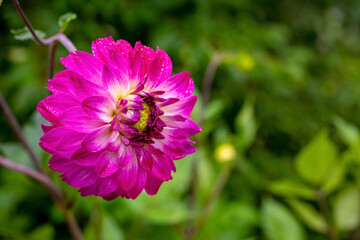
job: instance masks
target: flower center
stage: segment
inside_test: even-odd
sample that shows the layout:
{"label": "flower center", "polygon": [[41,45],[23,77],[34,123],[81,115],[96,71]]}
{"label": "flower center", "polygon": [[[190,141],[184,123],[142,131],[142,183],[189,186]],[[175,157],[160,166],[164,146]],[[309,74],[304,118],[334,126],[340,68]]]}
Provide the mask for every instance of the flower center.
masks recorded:
{"label": "flower center", "polygon": [[142,105],[144,108],[144,109],[139,111],[141,114],[140,120],[133,125],[134,127],[138,128],[140,134],[141,133],[142,133],[146,127],[148,122],[150,111],[150,106],[146,103],[142,103]]}

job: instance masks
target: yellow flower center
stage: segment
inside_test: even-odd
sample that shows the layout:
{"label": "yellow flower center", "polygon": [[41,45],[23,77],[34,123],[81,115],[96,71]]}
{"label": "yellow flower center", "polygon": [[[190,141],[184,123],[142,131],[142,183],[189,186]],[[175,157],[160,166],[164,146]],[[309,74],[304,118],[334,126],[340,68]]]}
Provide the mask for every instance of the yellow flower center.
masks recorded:
{"label": "yellow flower center", "polygon": [[150,106],[146,103],[142,103],[142,104],[144,108],[143,110],[140,110],[141,116],[139,121],[133,125],[134,127],[138,128],[140,134],[141,133],[142,133],[146,127],[147,125],[148,120],[150,112]]}

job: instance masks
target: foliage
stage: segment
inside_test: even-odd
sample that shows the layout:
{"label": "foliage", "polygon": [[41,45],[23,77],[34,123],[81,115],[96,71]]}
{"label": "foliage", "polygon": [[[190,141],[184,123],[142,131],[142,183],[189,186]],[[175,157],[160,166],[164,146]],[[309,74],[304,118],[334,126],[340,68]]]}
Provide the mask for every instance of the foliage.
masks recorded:
{"label": "foliage", "polygon": [[[198,142],[196,154],[176,162],[177,170],[172,181],[165,183],[156,196],[142,196],[134,201],[121,199],[108,202],[93,197],[81,198],[77,192],[58,180],[57,174],[45,168],[75,202],[75,212],[86,239],[183,239],[185,230],[191,222],[196,224],[195,239],[220,239],[317,240],[330,239],[327,229],[332,228],[340,240],[351,239],[359,231],[360,151],[359,125],[360,95],[360,43],[357,28],[360,23],[360,2],[353,0],[339,2],[327,0],[317,1],[284,0],[276,1],[224,0],[122,1],[110,0],[106,2],[74,0],[52,1],[39,0],[35,1],[20,1],[33,26],[50,36],[59,31],[58,17],[69,11],[76,13],[77,19],[68,25],[75,15],[67,15],[59,20],[60,27],[80,50],[91,52],[91,40],[112,35],[115,39],[122,38],[134,43],[139,41],[154,48],[159,47],[169,53],[174,65],[173,72],[189,71],[194,80],[199,101],[192,117],[197,123],[203,120],[203,132],[193,139]],[[29,140],[46,167],[49,156],[41,151],[37,145],[41,134],[39,115],[35,113],[36,103],[48,94],[46,89],[47,49],[31,41],[16,41],[10,29],[21,29],[24,24],[10,1],[4,1],[0,9],[0,80],[0,89],[20,122]],[[64,220],[45,189],[38,183],[8,169],[0,168],[0,239],[70,239]],[[30,166],[31,162],[1,114],[0,153],[13,161]],[[204,73],[211,59],[218,54],[224,57],[215,74],[209,102],[205,108],[201,105]],[[215,200],[208,215],[201,221],[201,214],[223,173],[231,172],[220,195]],[[197,163],[195,209],[189,210],[188,204],[191,197],[194,161]],[[226,145],[232,155],[225,162],[217,158]],[[67,55],[66,50],[59,46],[56,59]],[[60,61],[56,60],[56,72],[63,70]]]}

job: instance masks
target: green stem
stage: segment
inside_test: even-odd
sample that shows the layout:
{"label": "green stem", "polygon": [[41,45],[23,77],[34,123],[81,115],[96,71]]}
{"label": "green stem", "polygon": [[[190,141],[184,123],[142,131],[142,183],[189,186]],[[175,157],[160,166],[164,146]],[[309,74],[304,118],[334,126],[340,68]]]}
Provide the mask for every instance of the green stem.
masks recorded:
{"label": "green stem", "polygon": [[329,237],[330,240],[339,240],[339,238],[336,230],[332,223],[331,218],[329,211],[328,204],[327,206],[326,196],[324,192],[320,189],[316,191],[316,199],[318,203],[320,210],[326,221],[327,225],[327,233]]}

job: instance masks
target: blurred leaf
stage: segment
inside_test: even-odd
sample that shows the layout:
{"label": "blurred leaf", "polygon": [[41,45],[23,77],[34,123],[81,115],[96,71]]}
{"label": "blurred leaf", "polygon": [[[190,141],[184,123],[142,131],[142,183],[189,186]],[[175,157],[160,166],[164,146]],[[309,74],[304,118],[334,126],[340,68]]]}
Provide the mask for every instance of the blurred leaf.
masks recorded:
{"label": "blurred leaf", "polygon": [[68,12],[70,13],[66,13],[59,17],[58,22],[59,26],[61,30],[61,32],[65,32],[66,28],[67,30],[68,25],[70,22],[71,21],[76,19],[77,17],[78,16],[74,13]]}
{"label": "blurred leaf", "polygon": [[285,206],[280,203],[270,199],[264,201],[262,208],[262,222],[265,233],[269,240],[302,240],[306,239],[304,230],[302,226],[289,210]]}
{"label": "blurred leaf", "polygon": [[[124,239],[124,235],[121,229],[115,220],[111,215],[105,213],[102,215],[97,216],[102,218],[100,219],[101,226],[94,225],[99,223],[92,220],[86,225],[84,231],[84,235],[86,240],[96,240],[99,238],[98,234],[102,234],[101,235],[100,239],[105,240],[120,240]],[[97,230],[98,230],[102,231],[98,233]]]}
{"label": "blurred leaf", "polygon": [[269,186],[269,190],[273,193],[281,196],[290,197],[298,197],[311,200],[315,199],[315,190],[310,187],[299,181],[292,180],[288,179],[284,179],[280,180],[271,182]]}
{"label": "blurred leaf", "polygon": [[49,224],[45,224],[35,229],[27,239],[30,240],[50,240],[54,239],[55,231],[53,226]]}
{"label": "blurred leaf", "polygon": [[197,239],[205,239],[224,240],[241,239],[243,240],[252,235],[257,228],[260,222],[259,219],[259,213],[254,204],[248,202],[236,201],[224,201],[220,198],[213,207],[211,212],[206,221],[205,225],[202,229],[197,235]]}
{"label": "blurred leaf", "polygon": [[210,101],[207,107],[206,106],[205,115],[205,119],[206,121],[210,121],[215,119],[221,116],[222,111],[223,113],[224,108],[225,104],[224,106],[223,100],[219,99],[215,99],[217,100]]}
{"label": "blurred leaf", "polygon": [[344,159],[344,157],[341,157],[338,162],[337,161],[336,167],[333,167],[328,177],[325,181],[322,187],[322,190],[329,194],[334,191],[341,187],[344,181],[346,173],[346,167]]}
{"label": "blurred leaf", "polygon": [[17,163],[25,165],[29,167],[33,167],[31,160],[27,153],[23,147],[20,143],[0,143],[0,150],[8,159]]}
{"label": "blurred leaf", "polygon": [[[12,29],[11,28],[10,32],[15,35],[14,36],[16,40],[25,40],[34,39],[31,33],[27,27],[24,27],[24,28],[16,30]],[[39,30],[35,30],[35,32],[39,38],[45,38],[46,36],[47,35],[43,32]]]}
{"label": "blurred leaf", "polygon": [[359,140],[359,129],[355,125],[345,121],[343,118],[336,116],[333,121],[339,135],[343,142],[349,146],[350,147],[356,145],[356,144]]}
{"label": "blurred leaf", "polygon": [[3,0],[0,0],[0,8],[2,5]]}
{"label": "blurred leaf", "polygon": [[349,231],[354,229],[358,225],[359,221],[359,205],[360,197],[359,190],[355,187],[349,187],[339,192],[333,204],[334,208],[334,215],[335,223],[338,228],[342,230]]}
{"label": "blurred leaf", "polygon": [[39,145],[40,139],[43,135],[43,131],[41,127],[41,125],[45,123],[45,124],[50,125],[40,114],[37,110],[35,110],[30,117],[29,121],[24,125],[23,130],[25,137],[34,151],[40,160],[42,158],[41,157],[44,152]]}
{"label": "blurred leaf", "polygon": [[120,240],[124,239],[124,236],[122,231],[118,224],[116,222],[110,215],[106,214],[102,222],[102,228],[103,240]]}
{"label": "blurred leaf", "polygon": [[254,105],[255,101],[254,97],[250,96],[249,95],[246,99],[242,108],[235,118],[235,125],[237,134],[242,150],[244,150],[252,144],[255,139],[257,128],[257,126],[254,114]]}
{"label": "blurred leaf", "polygon": [[322,184],[327,180],[332,171],[336,164],[337,149],[333,142],[329,140],[327,131],[322,131],[316,135],[311,142],[302,149],[298,154],[295,161],[297,171],[302,178],[315,185]]}
{"label": "blurred leaf", "polygon": [[173,180],[163,183],[156,195],[152,196],[143,193],[134,201],[128,201],[126,202],[131,210],[142,218],[161,225],[169,225],[181,222],[188,218],[188,214],[186,202],[181,196],[188,190],[189,183],[191,172],[192,161],[199,159],[194,156],[199,156],[201,151],[197,151],[195,155],[189,156],[175,163],[177,169],[176,173],[173,173]]}
{"label": "blurred leaf", "polygon": [[324,217],[311,205],[305,202],[293,199],[287,200],[290,205],[298,215],[303,222],[311,229],[321,233],[326,233],[327,226]]}

